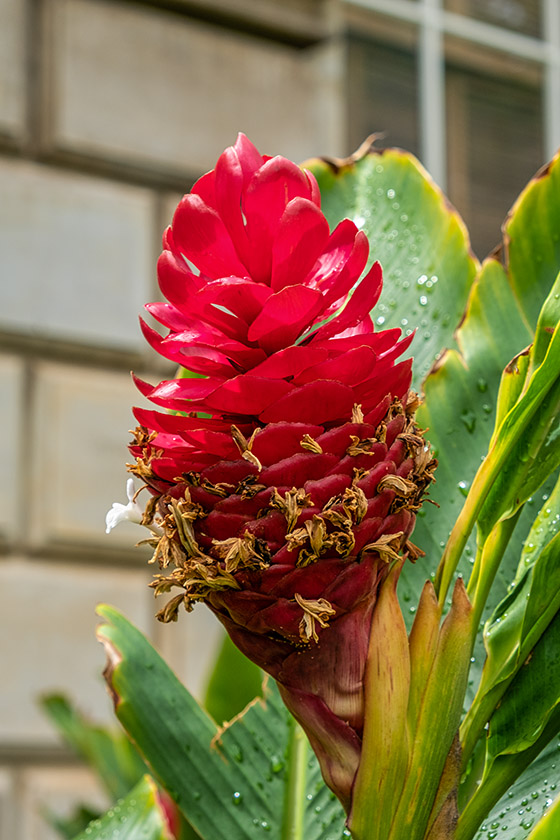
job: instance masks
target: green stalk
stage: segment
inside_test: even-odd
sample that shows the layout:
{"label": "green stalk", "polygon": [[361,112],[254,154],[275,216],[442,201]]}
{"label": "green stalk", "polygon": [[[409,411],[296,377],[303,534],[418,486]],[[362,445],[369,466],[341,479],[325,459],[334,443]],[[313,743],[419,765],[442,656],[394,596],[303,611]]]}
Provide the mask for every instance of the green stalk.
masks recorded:
{"label": "green stalk", "polygon": [[542,625],[534,625],[523,638],[518,647],[514,648],[511,655],[515,660],[513,665],[509,659],[502,667],[502,680],[496,680],[493,686],[488,690],[484,681],[484,676],[473,701],[462,723],[460,732],[463,749],[463,766],[465,767],[485,726],[518,672],[520,668],[541,637],[543,630],[559,608],[557,600],[551,602],[541,615],[544,620]]}
{"label": "green stalk", "polygon": [[[459,768],[458,745],[452,750],[460,721],[470,664],[471,646],[471,606],[466,595],[463,581],[459,577],[454,589],[452,606],[441,628],[433,662],[421,700],[416,722],[411,731],[411,744],[410,759],[406,769],[403,790],[392,819],[389,840],[421,840],[425,838],[431,816],[436,819],[444,801],[458,783]],[[441,777],[447,764],[448,773],[454,776],[452,783]],[[379,840],[385,840],[384,834]]]}
{"label": "green stalk", "polygon": [[473,608],[473,641],[494,579],[512,534],[523,508],[521,507],[512,517],[498,523],[483,543],[482,551],[478,552],[467,588],[467,592]]}
{"label": "green stalk", "polygon": [[409,758],[409,745],[407,721],[410,681],[410,669],[408,637],[396,591],[397,582],[404,560],[396,561],[380,588],[372,620],[364,684],[365,708],[361,761],[353,784],[352,805],[348,826],[355,840],[387,840],[397,803],[404,784]]}
{"label": "green stalk", "polygon": [[[467,589],[467,593],[473,606],[472,621],[472,642],[473,646],[478,630],[479,623],[492,584],[522,509],[521,507],[510,519],[498,523],[477,553],[475,563]],[[465,768],[488,719],[492,713],[510,681],[479,698],[475,697],[461,726],[462,763]]]}
{"label": "green stalk", "polygon": [[281,840],[304,840],[305,789],[307,770],[308,741],[304,731],[294,719],[290,718],[290,733],[288,745],[286,791],[285,799],[284,818],[282,829]]}
{"label": "green stalk", "polygon": [[496,458],[492,458],[493,453],[489,453],[476,474],[464,505],[450,535],[437,570],[434,585],[439,597],[439,603],[443,607],[455,571],[467,542],[488,494],[494,482],[508,455],[508,450],[504,447]]}

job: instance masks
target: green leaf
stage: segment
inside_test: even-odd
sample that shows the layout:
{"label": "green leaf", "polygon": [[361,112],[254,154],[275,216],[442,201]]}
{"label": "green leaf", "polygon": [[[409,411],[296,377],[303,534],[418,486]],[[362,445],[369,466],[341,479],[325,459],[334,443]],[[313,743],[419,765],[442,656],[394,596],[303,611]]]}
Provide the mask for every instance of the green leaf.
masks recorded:
{"label": "green leaf", "polygon": [[221,723],[231,719],[240,712],[257,696],[262,696],[262,690],[263,672],[240,652],[228,635],[224,634],[223,640],[213,669],[209,679],[203,705],[216,722]]}
{"label": "green leaf", "polygon": [[544,549],[560,533],[560,477],[556,483],[550,495],[546,494],[543,498],[543,505],[535,519],[523,547],[516,575],[512,587],[524,578],[528,570],[535,568]]}
{"label": "green leaf", "polygon": [[553,332],[560,320],[560,273],[559,273],[546,300],[540,312],[535,335],[534,346],[532,352],[532,370],[535,370],[544,361],[551,339]]}
{"label": "green leaf", "polygon": [[528,325],[533,332],[543,301],[547,296],[560,268],[560,152],[548,165],[543,168],[527,186],[514,205],[504,225],[504,240],[506,245],[511,282]]}
{"label": "green leaf", "polygon": [[[443,802],[433,808],[445,765],[457,735],[470,662],[471,643],[471,606],[468,600],[462,580],[458,580],[455,585],[451,608],[441,628],[433,661],[423,695],[416,727],[410,730],[410,759],[406,772],[404,788],[394,816],[390,836],[391,840],[398,840],[405,837],[409,840],[421,840],[425,838],[431,816],[435,820]],[[456,788],[458,781],[458,774],[450,788]]]}
{"label": "green leaf", "polygon": [[559,730],[560,724],[560,613],[558,613],[523,664],[490,720],[486,746],[486,756],[482,780],[460,817],[458,840],[467,840],[483,816],[507,790],[515,779]]}
{"label": "green leaf", "polygon": [[487,759],[485,775],[492,772],[492,765],[498,756],[522,751],[533,745],[541,734],[555,708],[560,702],[560,612],[549,625],[512,682],[511,689],[505,696],[490,720],[487,742]]}
{"label": "green leaf", "polygon": [[407,728],[407,710],[410,686],[410,665],[407,634],[396,592],[396,587],[403,561],[396,561],[380,588],[372,620],[364,682],[365,710],[361,759],[352,789],[352,805],[349,826],[355,840],[384,840],[388,837],[396,805],[404,784],[409,760],[409,748]]}
{"label": "green leaf", "polygon": [[146,766],[124,733],[93,725],[74,708],[64,696],[54,694],[42,698],[41,705],[70,747],[91,766],[112,799],[125,796],[146,771]]}
{"label": "green leaf", "polygon": [[[485,641],[487,656],[477,697],[469,714],[473,713],[484,695],[512,676],[538,640],[560,607],[560,565],[557,560],[560,547],[560,481],[558,481],[552,494],[545,502],[531,529],[521,556],[517,574],[511,590],[506,597],[497,607],[485,627]],[[495,695],[496,703],[507,686],[502,686],[499,694]]]}
{"label": "green leaf", "polygon": [[152,779],[146,775],[126,797],[120,800],[100,820],[94,820],[75,840],[105,840],[110,837],[114,840],[171,840],[171,836],[168,830],[166,820],[157,798],[157,789]]}
{"label": "green leaf", "polygon": [[502,423],[487,461],[489,466],[493,463],[500,466],[478,518],[478,523],[483,535],[487,535],[497,522],[514,514],[519,508],[541,485],[544,481],[560,464],[560,326],[557,326],[542,364],[534,372],[523,393]]}
{"label": "green leaf", "polygon": [[[430,438],[437,448],[441,465],[446,465],[451,475],[436,474],[438,482],[431,496],[443,506],[440,511],[426,510],[424,519],[418,522],[415,539],[431,558],[437,557],[439,547],[446,541],[458,513],[457,491],[466,493],[480,462],[487,450],[489,421],[495,413],[494,405],[502,368],[532,341],[538,315],[560,269],[558,178],[560,174],[560,160],[558,156],[551,165],[540,173],[521,194],[509,216],[504,230],[505,252],[508,258],[505,269],[494,259],[486,262],[473,288],[465,316],[457,334],[461,355],[448,352],[425,382],[426,405],[419,412],[420,421],[430,428]],[[508,548],[489,603],[490,608],[504,595],[512,565],[518,563],[515,551],[523,540],[530,523],[529,511],[522,514],[513,544]],[[470,539],[458,570],[468,574],[475,542]],[[482,396],[488,419],[485,424],[481,409]],[[418,577],[427,564],[419,562]]]}
{"label": "green leaf", "polygon": [[305,162],[317,178],[321,191],[322,209],[332,227],[345,218],[350,218],[367,234],[370,245],[370,263],[377,259],[383,267],[384,289],[375,311],[376,323],[384,328],[395,327],[418,331],[411,346],[415,360],[415,380],[417,388],[442,348],[453,344],[453,331],[462,314],[478,265],[470,249],[467,231],[461,219],[426,172],[412,155],[397,149],[372,150],[372,152],[356,162],[342,167],[317,160]]}
{"label": "green leaf", "polygon": [[[419,559],[414,567],[405,568],[401,584],[401,592],[404,598],[414,603],[414,591],[420,591],[424,577],[435,571],[435,559],[440,556],[491,439],[496,409],[496,402],[503,369],[516,354],[533,339],[525,325],[503,267],[494,258],[485,262],[472,289],[463,321],[456,335],[459,351],[449,350],[436,365],[424,384],[425,401],[418,411],[419,423],[429,429],[427,436],[434,447],[439,461],[435,483],[429,495],[440,507],[425,505],[417,520],[414,540],[426,553],[426,559]],[[468,578],[476,550],[474,537],[470,538],[458,570]],[[511,578],[508,572],[498,588],[495,604],[504,594]],[[509,556],[509,568],[517,567],[518,558]]]}
{"label": "green leaf", "polygon": [[[426,553],[426,558],[405,569],[401,579],[401,595],[413,615],[415,608],[415,593],[420,591],[424,577],[434,570],[434,559],[440,554],[490,441],[495,415],[495,405],[503,368],[532,341],[538,313],[558,273],[560,256],[556,248],[554,259],[532,284],[524,281],[517,262],[515,282],[508,266],[504,267],[494,259],[486,261],[472,289],[465,316],[456,335],[459,353],[452,349],[443,356],[425,382],[425,402],[418,414],[420,423],[429,428],[428,437],[434,445],[440,465],[436,473],[437,483],[429,495],[442,506],[439,510],[425,505],[417,521],[414,540]],[[483,615],[483,620],[506,594],[519,563],[521,548],[534,516],[534,500],[529,498],[524,507],[499,569]],[[523,224],[510,226],[513,235],[521,239],[529,232],[524,243],[507,243],[518,255],[523,249],[538,255],[538,247],[527,241],[535,230],[534,226]],[[478,682],[485,655],[480,635],[476,642],[468,695],[472,696]],[[551,197],[547,209],[540,208],[541,213],[550,211],[554,232],[559,230],[557,186],[550,190],[543,183],[541,195]],[[468,577],[475,552],[474,536],[470,536],[457,570]],[[526,219],[526,191],[517,203],[514,214]],[[509,396],[507,410],[519,395],[525,377],[522,371],[516,384],[517,392]],[[551,488],[551,478],[538,490],[545,500]],[[465,777],[465,789],[470,785],[470,765]],[[519,839],[514,832],[503,837]],[[535,311],[530,318],[527,313],[532,307]],[[556,317],[551,313],[548,325]],[[529,359],[520,359],[520,366]]]}
{"label": "green leaf", "polygon": [[547,810],[544,815],[539,821],[529,836],[529,840],[556,840],[560,835],[560,799],[557,799]]}
{"label": "green leaf", "polygon": [[[146,759],[153,771],[192,825],[205,840],[248,840],[262,837],[265,830],[270,840],[280,840],[283,836],[283,807],[290,781],[287,762],[290,732],[287,712],[272,681],[268,682],[263,700],[256,700],[245,713],[220,730],[179,681],[141,633],[113,608],[104,605],[98,610],[107,623],[98,627],[98,636],[105,645],[109,656],[108,681],[114,696],[117,716]],[[306,840],[324,840],[324,826],[330,826],[334,833],[342,831],[343,819],[340,805],[327,795],[314,758],[307,772],[306,797]],[[319,821],[317,807],[322,815]]]}
{"label": "green leaf", "polygon": [[555,737],[513,784],[509,789],[484,817],[478,831],[472,832],[476,840],[526,840],[532,829],[557,795],[560,782],[560,752]]}

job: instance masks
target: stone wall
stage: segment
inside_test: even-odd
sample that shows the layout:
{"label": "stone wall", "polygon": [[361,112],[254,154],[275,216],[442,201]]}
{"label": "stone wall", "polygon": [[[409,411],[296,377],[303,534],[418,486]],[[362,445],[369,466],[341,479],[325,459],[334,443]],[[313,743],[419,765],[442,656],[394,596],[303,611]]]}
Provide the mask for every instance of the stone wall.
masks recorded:
{"label": "stone wall", "polygon": [[283,153],[297,160],[321,153],[338,155],[347,151],[342,130],[342,51],[332,33],[332,7],[322,0],[216,0],[168,3],[101,0],[0,0],[0,426],[3,436],[0,494],[0,837],[12,840],[50,840],[55,837],[40,815],[44,806],[63,813],[76,801],[102,804],[102,797],[89,772],[67,752],[38,708],[37,699],[43,692],[63,691],[96,720],[111,721],[112,711],[101,680],[104,656],[94,637],[96,603],[112,602],[148,634],[194,692],[199,694],[220,635],[214,621],[202,608],[172,627],[156,625],[145,553],[132,547],[139,534],[134,527],[121,526],[108,537],[104,532],[104,514],[114,500],[125,501],[127,431],[134,423],[129,406],[141,401],[130,381],[130,368],[153,380],[165,372],[141,338],[137,321],[143,303],[157,296],[154,268],[161,234],[179,197],[242,129],[265,153]]}

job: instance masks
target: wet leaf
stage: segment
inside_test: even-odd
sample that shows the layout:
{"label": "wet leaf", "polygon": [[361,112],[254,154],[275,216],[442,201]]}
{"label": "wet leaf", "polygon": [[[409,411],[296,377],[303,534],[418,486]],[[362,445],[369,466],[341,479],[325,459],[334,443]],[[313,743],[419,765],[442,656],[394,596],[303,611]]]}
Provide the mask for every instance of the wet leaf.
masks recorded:
{"label": "wet leaf", "polygon": [[[98,627],[98,636],[108,650],[109,664],[106,676],[115,699],[117,716],[157,777],[189,821],[204,840],[249,840],[266,836],[273,840],[280,840],[287,775],[286,755],[289,735],[288,714],[272,681],[267,681],[263,700],[258,699],[241,715],[221,730],[198,704],[141,633],[113,608],[104,605],[98,609],[106,623]],[[322,840],[326,827],[339,834],[342,830],[343,818],[341,806],[324,787],[314,756],[308,767],[306,806],[306,840]]]}
{"label": "wet leaf", "polygon": [[471,251],[467,231],[460,217],[413,155],[397,149],[375,150],[357,162],[340,168],[318,160],[308,161],[305,165],[313,171],[319,182],[323,211],[332,227],[344,218],[350,218],[367,234],[370,245],[370,262],[377,260],[382,264],[384,281],[383,293],[375,309],[376,324],[384,328],[398,327],[406,331],[417,330],[411,349],[415,362],[415,381],[418,388],[442,348],[454,345],[453,332],[464,310],[468,294],[479,264]]}
{"label": "wet leaf", "polygon": [[171,836],[168,830],[166,820],[158,800],[156,787],[152,779],[148,776],[144,776],[136,786],[125,798],[120,800],[101,818],[92,822],[75,840],[105,840],[109,838],[113,840],[171,840]]}

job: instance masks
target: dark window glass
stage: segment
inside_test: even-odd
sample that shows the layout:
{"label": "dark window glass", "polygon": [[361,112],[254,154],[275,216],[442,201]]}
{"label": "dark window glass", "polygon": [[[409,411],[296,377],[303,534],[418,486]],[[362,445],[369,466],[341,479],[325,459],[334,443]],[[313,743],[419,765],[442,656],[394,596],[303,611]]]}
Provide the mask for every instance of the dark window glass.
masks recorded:
{"label": "dark window glass", "polygon": [[448,188],[451,199],[463,216],[470,231],[474,250],[481,259],[500,242],[500,226],[512,203],[529,179],[543,163],[542,97],[540,88],[514,81],[499,80],[450,67],[447,72],[447,108]]}
{"label": "dark window glass", "polygon": [[541,37],[542,33],[541,4],[540,0],[445,0],[445,8],[450,11],[461,13],[482,21],[536,37]]}
{"label": "dark window glass", "polygon": [[380,44],[372,39],[350,34],[348,46],[349,71],[348,76],[349,130],[349,148],[354,149],[372,132],[385,132],[380,145],[402,147],[418,155],[418,123],[417,62],[415,54],[402,48]]}

